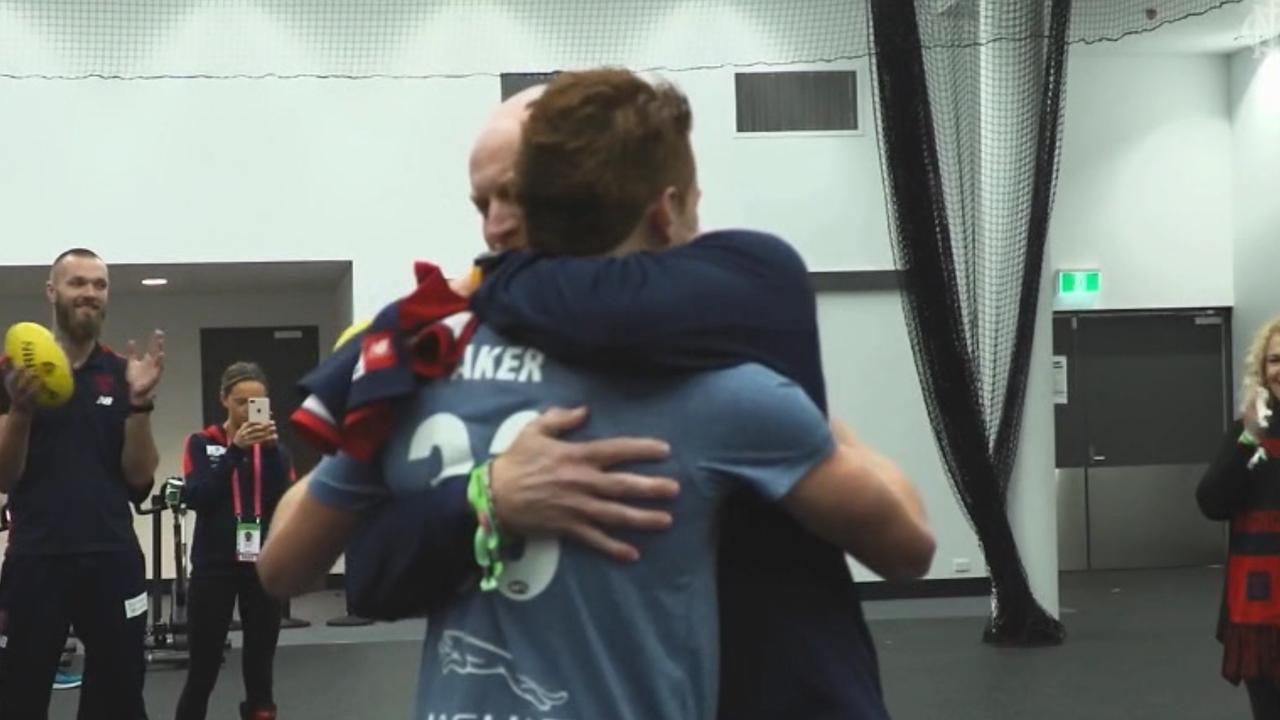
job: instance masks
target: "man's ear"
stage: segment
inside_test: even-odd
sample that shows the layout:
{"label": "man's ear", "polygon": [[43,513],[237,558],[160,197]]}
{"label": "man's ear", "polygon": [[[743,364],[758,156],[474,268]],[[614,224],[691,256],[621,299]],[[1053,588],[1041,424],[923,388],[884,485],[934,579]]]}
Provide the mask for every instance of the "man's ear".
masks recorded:
{"label": "man's ear", "polygon": [[51,304],[56,304],[56,291],[53,280],[47,280],[45,289],[47,301]]}
{"label": "man's ear", "polygon": [[668,187],[650,209],[648,215],[648,220],[650,228],[649,237],[649,244],[652,249],[667,249],[673,244],[673,227],[678,216],[677,209],[681,199],[679,191],[674,187]]}

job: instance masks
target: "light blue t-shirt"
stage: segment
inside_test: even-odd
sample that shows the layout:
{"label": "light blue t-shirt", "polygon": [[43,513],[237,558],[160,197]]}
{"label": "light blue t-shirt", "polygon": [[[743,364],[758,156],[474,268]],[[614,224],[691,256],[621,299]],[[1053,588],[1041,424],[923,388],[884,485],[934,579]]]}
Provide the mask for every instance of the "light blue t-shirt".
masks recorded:
{"label": "light blue t-shirt", "polygon": [[682,492],[672,504],[674,527],[662,532],[621,534],[641,550],[641,562],[619,563],[574,542],[553,538],[529,538],[507,562],[496,591],[467,590],[450,608],[430,618],[420,672],[416,718],[424,720],[713,720],[716,711],[719,657],[716,575],[717,509],[728,491],[745,486],[776,500],[834,450],[826,420],[797,385],[762,366],[752,365],[658,379],[616,376],[563,366],[534,349],[512,344],[482,326],[468,346],[463,361],[449,380],[425,384],[400,412],[394,430],[378,461],[365,466],[341,455],[323,461],[312,474],[309,491],[319,500],[338,509],[362,511],[398,494],[427,491],[445,479],[466,475],[475,463],[509,447],[521,428],[549,406],[589,405],[591,416],[583,429],[566,437],[577,440],[624,436],[658,437],[671,443],[670,460],[633,469],[679,479]]}

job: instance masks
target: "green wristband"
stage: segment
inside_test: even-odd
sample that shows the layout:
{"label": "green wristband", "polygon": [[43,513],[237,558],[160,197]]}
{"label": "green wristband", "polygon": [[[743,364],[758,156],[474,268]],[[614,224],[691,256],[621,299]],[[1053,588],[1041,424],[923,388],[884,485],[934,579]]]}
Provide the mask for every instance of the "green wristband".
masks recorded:
{"label": "green wristband", "polygon": [[490,482],[490,463],[486,462],[475,467],[470,474],[467,493],[469,503],[477,515],[477,528],[473,544],[476,563],[483,571],[480,583],[481,590],[490,591],[497,587],[499,577],[503,570],[501,555],[502,542],[494,511]]}
{"label": "green wristband", "polygon": [[1242,432],[1238,440],[1238,444],[1251,448],[1256,448],[1260,446],[1259,440],[1247,429],[1242,431]]}

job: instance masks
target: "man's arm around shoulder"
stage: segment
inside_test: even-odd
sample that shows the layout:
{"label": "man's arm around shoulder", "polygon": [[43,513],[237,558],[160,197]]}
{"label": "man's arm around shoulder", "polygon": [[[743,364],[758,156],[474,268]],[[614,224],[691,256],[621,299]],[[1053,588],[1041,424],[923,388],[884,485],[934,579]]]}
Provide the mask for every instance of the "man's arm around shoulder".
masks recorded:
{"label": "man's arm around shoulder", "polygon": [[776,341],[771,333],[790,333],[814,323],[814,300],[806,266],[797,251],[778,237],[751,231],[720,231],[706,234],[685,245],[663,252],[634,253],[620,258],[547,258],[515,252],[502,260],[470,300],[477,314],[498,331],[529,340],[551,354],[572,359],[615,354],[630,361],[680,367],[707,367],[761,355],[752,348]]}

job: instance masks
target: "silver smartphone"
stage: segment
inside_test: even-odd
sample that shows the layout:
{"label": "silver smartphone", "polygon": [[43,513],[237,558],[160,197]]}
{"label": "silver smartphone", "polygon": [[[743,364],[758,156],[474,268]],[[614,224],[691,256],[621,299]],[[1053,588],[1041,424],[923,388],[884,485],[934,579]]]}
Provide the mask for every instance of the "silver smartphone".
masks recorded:
{"label": "silver smartphone", "polygon": [[265,397],[248,398],[248,421],[254,423],[266,424],[270,422],[271,418],[269,398]]}

